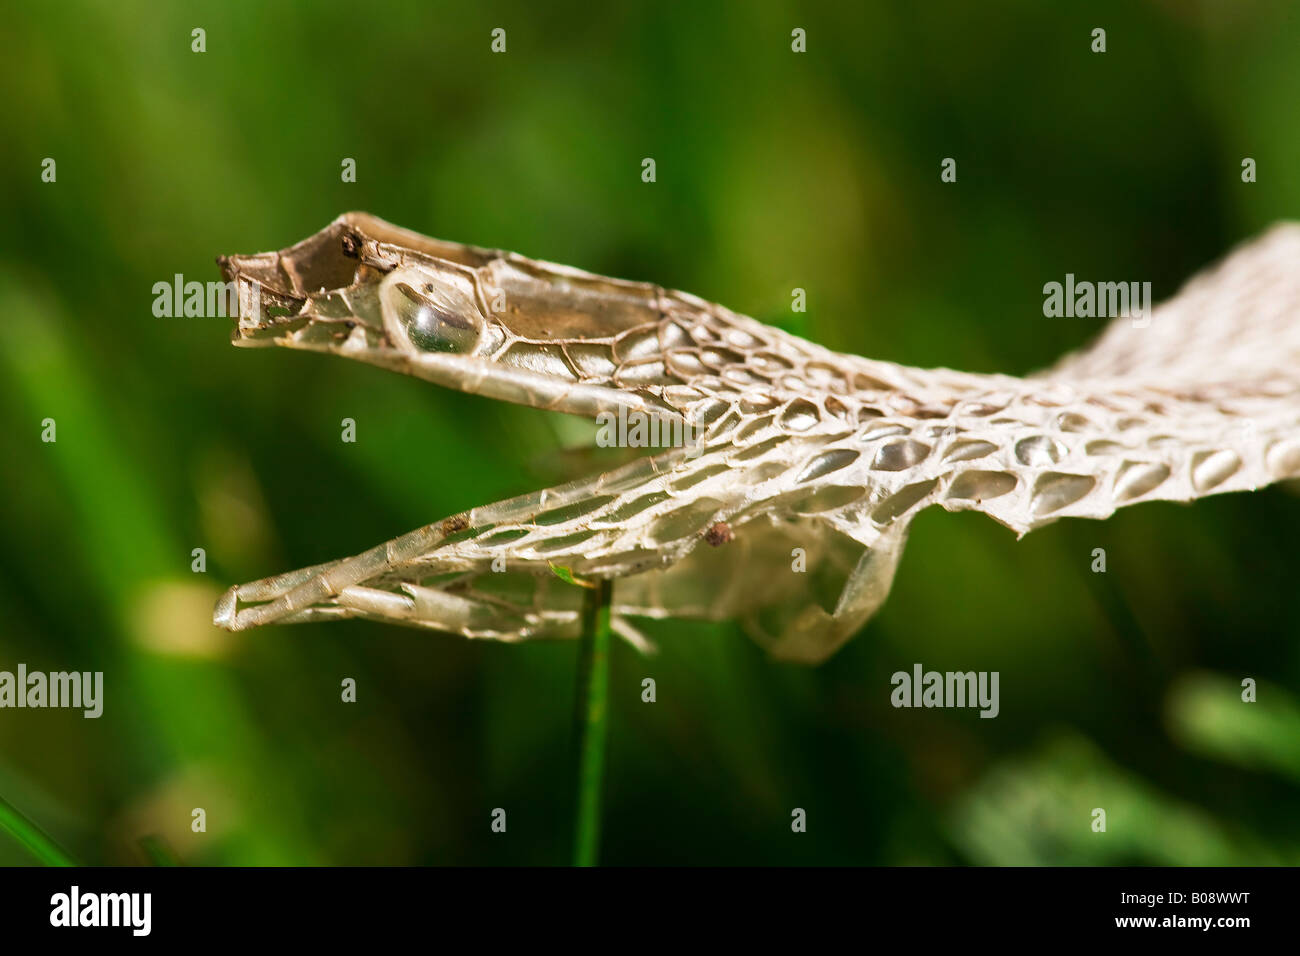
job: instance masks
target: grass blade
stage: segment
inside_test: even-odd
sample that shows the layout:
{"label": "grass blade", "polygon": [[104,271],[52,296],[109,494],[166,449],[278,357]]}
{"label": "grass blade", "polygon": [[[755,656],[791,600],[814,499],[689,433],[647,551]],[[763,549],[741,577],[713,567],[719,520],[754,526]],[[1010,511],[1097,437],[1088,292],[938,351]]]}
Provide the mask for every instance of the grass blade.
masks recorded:
{"label": "grass blade", "polygon": [[583,609],[583,626],[580,651],[577,707],[579,735],[578,802],[575,833],[574,866],[595,866],[598,858],[601,817],[601,802],[607,731],[609,656],[611,640],[610,613],[613,583],[609,580],[603,580],[585,594]]}
{"label": "grass blade", "polygon": [[32,853],[34,857],[46,866],[75,866],[76,864],[55,842],[36,825],[0,796],[0,829],[9,834]]}

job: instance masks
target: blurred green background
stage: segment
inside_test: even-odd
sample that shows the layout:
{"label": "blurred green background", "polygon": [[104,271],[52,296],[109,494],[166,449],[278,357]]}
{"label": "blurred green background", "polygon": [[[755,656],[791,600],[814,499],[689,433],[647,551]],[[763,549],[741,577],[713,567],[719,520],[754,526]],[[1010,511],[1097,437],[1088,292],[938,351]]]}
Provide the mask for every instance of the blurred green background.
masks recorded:
{"label": "blurred green background", "polygon": [[[456,394],[361,365],[282,350],[235,351],[225,320],[154,317],[153,283],[216,277],[214,255],[284,247],[356,208],[422,232],[689,290],[839,349],[904,363],[1026,374],[1091,339],[1098,321],[1042,318],[1042,284],[1064,276],[1151,280],[1160,299],[1196,270],[1277,219],[1300,216],[1300,14],[1293,2],[909,3],[271,3],[12,4],[0,74],[3,253],[0,269],[0,669],[105,671],[105,715],[88,721],[77,711],[0,710],[0,792],[86,863],[144,863],[139,837],[160,835],[187,864],[564,863],[571,843],[574,645],[498,646],[357,622],[223,634],[209,624],[213,598],[231,584],[357,552],[440,516],[556,482],[567,469],[556,416]],[[1292,863],[1300,861],[1300,676],[1296,616],[1300,499],[1279,486],[1255,494],[1126,509],[1104,524],[1066,520],[1021,540],[979,514],[922,514],[886,607],[835,659],[814,671],[771,662],[732,625],[650,624],[660,655],[615,650],[604,863]],[[1002,714],[890,708],[890,674],[918,663],[937,670],[1000,670]],[[1241,678],[1260,680],[1259,703],[1239,702]],[[808,314],[790,316],[791,288],[807,289]],[[1108,834],[1090,832],[1092,807],[1108,808]],[[30,859],[0,835],[0,864]],[[339,442],[340,418],[358,420],[357,444]],[[958,183],[940,183],[942,158],[958,159]],[[358,703],[340,703],[342,678],[357,679]],[[658,703],[640,702],[642,678],[657,679]],[[1093,548],[1107,549],[1108,573],[1090,573]],[[490,833],[494,807],[508,810],[507,834]],[[193,547],[207,549],[207,574],[190,572]],[[207,810],[207,833],[190,832],[191,808]],[[808,833],[790,832],[794,807],[808,811]],[[1245,156],[1258,161],[1258,183],[1240,182]],[[342,158],[357,160],[357,183],[340,182]],[[489,52],[494,27],[507,30],[507,53]],[[807,53],[790,52],[793,28],[807,30]],[[657,160],[657,183],[641,182],[642,158]],[[57,444],[39,440],[45,417],[57,420]],[[1107,53],[1089,50],[1096,26],[1107,29]],[[40,181],[43,158],[57,160],[57,182]],[[206,29],[206,53],[190,52],[193,28]]]}

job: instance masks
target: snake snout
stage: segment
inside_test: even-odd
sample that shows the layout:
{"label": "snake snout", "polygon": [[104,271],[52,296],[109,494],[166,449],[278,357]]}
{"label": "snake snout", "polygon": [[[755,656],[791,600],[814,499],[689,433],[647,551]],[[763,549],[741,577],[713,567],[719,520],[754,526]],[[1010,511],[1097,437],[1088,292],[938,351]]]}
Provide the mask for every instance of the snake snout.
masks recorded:
{"label": "snake snout", "polygon": [[368,324],[372,311],[378,314],[371,287],[376,287],[383,273],[364,263],[360,257],[362,238],[350,224],[338,219],[323,230],[288,248],[270,252],[221,256],[216,259],[225,281],[233,285],[239,303],[238,326],[234,336],[236,345],[286,344],[291,333],[307,334],[310,327],[319,326],[325,340],[343,336],[357,323]]}

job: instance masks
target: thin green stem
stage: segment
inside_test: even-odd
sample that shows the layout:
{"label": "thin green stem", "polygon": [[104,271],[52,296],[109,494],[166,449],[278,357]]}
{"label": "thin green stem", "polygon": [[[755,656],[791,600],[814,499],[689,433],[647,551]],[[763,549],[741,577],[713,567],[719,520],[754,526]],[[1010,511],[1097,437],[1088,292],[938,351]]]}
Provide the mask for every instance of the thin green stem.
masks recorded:
{"label": "thin green stem", "polygon": [[76,866],[75,862],[46,834],[34,823],[0,796],[0,829],[10,834],[42,863],[49,866]]}
{"label": "thin green stem", "polygon": [[609,654],[611,642],[610,611],[613,585],[611,580],[601,580],[586,593],[583,608],[577,704],[579,750],[578,795],[574,851],[574,866],[594,866],[598,860],[604,763],[608,727],[607,716],[609,673]]}

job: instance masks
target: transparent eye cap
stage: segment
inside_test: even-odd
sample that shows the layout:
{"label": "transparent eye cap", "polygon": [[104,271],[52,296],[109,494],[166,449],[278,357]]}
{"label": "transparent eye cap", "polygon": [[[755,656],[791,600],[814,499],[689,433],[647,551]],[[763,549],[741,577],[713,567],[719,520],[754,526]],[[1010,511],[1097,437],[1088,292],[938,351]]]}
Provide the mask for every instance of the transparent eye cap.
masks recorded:
{"label": "transparent eye cap", "polygon": [[497,337],[486,335],[489,324],[476,300],[475,287],[457,266],[437,270],[424,265],[398,268],[389,273],[379,285],[379,299],[387,339],[397,347],[413,353],[439,352],[474,355],[482,347],[496,343]]}

